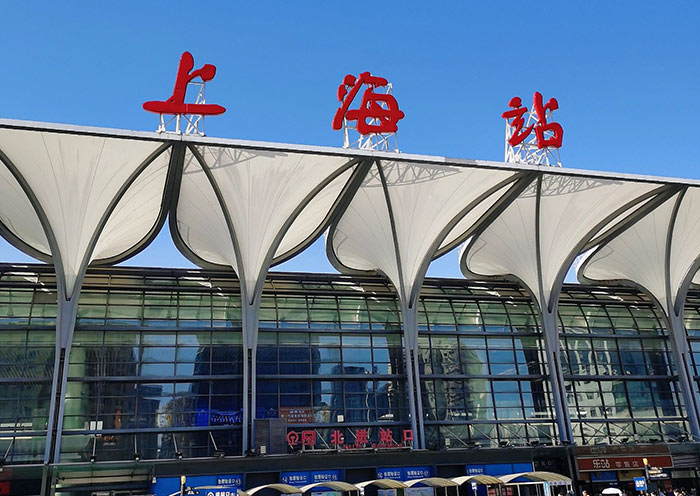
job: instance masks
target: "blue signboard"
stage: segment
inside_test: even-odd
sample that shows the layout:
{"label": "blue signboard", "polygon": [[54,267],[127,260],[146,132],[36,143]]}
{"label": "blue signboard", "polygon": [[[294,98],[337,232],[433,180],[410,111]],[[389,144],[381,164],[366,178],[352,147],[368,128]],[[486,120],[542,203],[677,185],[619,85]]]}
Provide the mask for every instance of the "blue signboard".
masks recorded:
{"label": "blue signboard", "polygon": [[617,471],[601,471],[599,472],[590,472],[590,477],[592,482],[608,482],[617,481]]}
{"label": "blue signboard", "polygon": [[280,473],[280,482],[297,486],[301,486],[312,483],[335,481],[340,481],[342,478],[342,470],[321,470],[308,472],[304,471],[284,472]]}
{"label": "blue signboard", "polygon": [[340,481],[342,478],[342,470],[323,470],[321,471],[314,471],[310,472],[311,483],[323,482],[334,481]]}
{"label": "blue signboard", "polygon": [[281,472],[280,477],[280,482],[287,484],[295,486],[301,486],[306,485],[310,483],[310,476],[309,472]]}
{"label": "blue signboard", "polygon": [[635,489],[638,491],[646,491],[647,489],[646,479],[643,477],[635,477],[634,480]]}
{"label": "blue signboard", "polygon": [[[238,489],[243,486],[243,478],[242,474],[226,474],[222,475],[187,476],[185,486],[190,488],[205,487],[221,487],[223,496],[235,495]],[[158,477],[152,487],[152,492],[157,496],[168,496],[180,490],[180,477]]]}
{"label": "blue signboard", "polygon": [[376,473],[377,479],[390,479],[400,481],[405,481],[430,477],[433,475],[433,469],[429,466],[421,466],[417,467],[393,467],[377,468]]}
{"label": "blue signboard", "polygon": [[404,481],[427,478],[432,476],[432,467],[426,466],[420,467],[404,467],[403,471]]}
{"label": "blue signboard", "polygon": [[466,475],[470,476],[473,475],[484,475],[484,466],[482,465],[467,465],[466,468]]}
{"label": "blue signboard", "polygon": [[216,483],[217,486],[226,487],[230,487],[241,488],[243,485],[243,478],[241,474],[228,474],[224,475],[217,475],[216,478],[217,482]]}
{"label": "blue signboard", "polygon": [[231,411],[227,410],[201,409],[196,412],[195,423],[197,426],[220,425],[227,425],[242,423],[242,410]]}
{"label": "blue signboard", "polygon": [[393,468],[377,468],[376,473],[377,479],[390,479],[400,481],[403,479],[403,469],[400,467],[395,467]]}
{"label": "blue signboard", "polygon": [[528,462],[524,462],[522,463],[499,463],[466,465],[466,475],[470,476],[473,475],[485,475],[498,476],[533,471],[533,464]]}

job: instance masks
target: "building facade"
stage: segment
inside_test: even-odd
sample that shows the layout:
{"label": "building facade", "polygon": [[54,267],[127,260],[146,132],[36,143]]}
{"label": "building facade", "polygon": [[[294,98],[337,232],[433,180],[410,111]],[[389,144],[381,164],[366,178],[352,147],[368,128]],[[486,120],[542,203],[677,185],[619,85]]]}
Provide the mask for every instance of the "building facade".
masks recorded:
{"label": "building facade", "polygon": [[[151,490],[153,477],[231,472],[230,467],[246,467],[243,484],[277,482],[282,471],[314,464],[335,471],[356,465],[356,478],[381,464],[374,453],[393,453],[409,465],[429,465],[435,474],[454,475],[484,461],[523,463],[568,474],[592,490],[591,473],[577,470],[577,453],[559,443],[540,319],[530,296],[515,284],[428,278],[422,289],[418,313],[420,381],[426,450],[412,451],[403,436],[410,428],[403,334],[396,291],[383,278],[314,274],[271,273],[265,283],[260,311],[255,414],[259,436],[268,419],[279,428],[269,430],[264,451],[256,442],[247,458],[241,458],[242,404],[242,349],[240,288],[234,275],[218,271],[118,268],[91,269],[83,284],[70,356],[60,457],[49,475],[67,495],[109,486],[142,495]],[[698,448],[692,444],[663,317],[647,297],[630,288],[565,285],[558,311],[566,396],[576,447],[647,447],[652,456],[660,446],[676,462],[667,475],[688,484],[697,474],[687,467]],[[56,278],[50,265],[3,265],[0,269],[0,331],[2,338],[0,433],[5,467],[17,467],[11,487],[37,490],[47,449],[47,428],[55,359]],[[686,313],[689,343],[695,351],[700,343],[700,294],[691,292]],[[607,478],[628,486],[635,472],[616,472],[612,466]],[[321,463],[315,453],[333,454]]]}
{"label": "building facade", "polygon": [[[692,287],[700,282],[700,181],[358,150],[316,147],[0,120],[0,236],[44,265],[2,265],[0,271],[0,383],[3,389],[0,426],[0,494],[168,494],[181,491],[180,477],[196,478],[200,485],[250,489],[269,482],[364,481],[376,478],[455,477],[479,473],[506,476],[529,470],[559,472],[593,491],[613,482],[632,491],[631,480],[649,471],[661,479],[656,485],[692,484],[700,434],[698,298]],[[138,269],[117,266],[148,246],[167,224],[176,248],[202,270]],[[301,253],[325,233],[326,257],[340,274],[270,274],[269,269]],[[459,266],[467,281],[425,279],[431,261],[459,247]],[[579,285],[563,284],[576,257]]]}

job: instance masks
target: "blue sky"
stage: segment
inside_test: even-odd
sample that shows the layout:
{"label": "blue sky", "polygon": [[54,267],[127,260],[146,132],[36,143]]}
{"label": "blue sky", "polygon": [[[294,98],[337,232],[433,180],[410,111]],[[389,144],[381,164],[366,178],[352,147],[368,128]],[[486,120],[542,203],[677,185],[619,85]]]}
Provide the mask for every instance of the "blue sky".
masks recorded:
{"label": "blue sky", "polygon": [[[191,50],[197,67],[212,62],[219,69],[208,89],[208,101],[226,106],[227,114],[207,120],[208,136],[320,145],[341,146],[343,137],[329,126],[337,104],[335,94],[344,74],[368,71],[389,79],[405,117],[399,124],[398,143],[405,152],[491,160],[503,159],[504,124],[500,116],[512,96],[519,95],[529,104],[535,90],[560,101],[556,119],[564,126],[563,163],[569,167],[700,179],[700,2],[685,2],[409,2],[79,2],[12,2],[4,4],[0,46],[3,76],[0,80],[0,117],[154,131],[157,118],[141,109],[142,101],[169,97],[180,53]],[[166,231],[151,247],[128,263],[138,265],[190,266],[175,250]],[[288,270],[330,271],[321,242],[283,267]],[[453,252],[432,264],[430,275],[458,276],[457,257]],[[0,260],[25,262],[28,258],[0,240]]]}

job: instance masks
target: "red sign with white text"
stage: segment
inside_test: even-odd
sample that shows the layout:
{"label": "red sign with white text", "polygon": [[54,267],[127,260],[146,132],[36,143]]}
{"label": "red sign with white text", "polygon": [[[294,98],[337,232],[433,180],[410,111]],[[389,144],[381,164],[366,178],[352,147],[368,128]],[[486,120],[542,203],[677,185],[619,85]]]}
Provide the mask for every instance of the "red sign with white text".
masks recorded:
{"label": "red sign with white text", "polygon": [[[577,458],[578,470],[581,472],[607,470],[644,470],[644,464],[643,459],[645,456],[639,456],[605,457]],[[670,468],[673,466],[671,456],[663,456],[653,455],[651,456],[646,456],[648,462],[648,466],[653,467]]]}
{"label": "red sign with white text", "polygon": [[279,418],[286,418],[289,424],[311,423],[313,420],[313,413],[311,409],[307,407],[281,407],[279,413]]}

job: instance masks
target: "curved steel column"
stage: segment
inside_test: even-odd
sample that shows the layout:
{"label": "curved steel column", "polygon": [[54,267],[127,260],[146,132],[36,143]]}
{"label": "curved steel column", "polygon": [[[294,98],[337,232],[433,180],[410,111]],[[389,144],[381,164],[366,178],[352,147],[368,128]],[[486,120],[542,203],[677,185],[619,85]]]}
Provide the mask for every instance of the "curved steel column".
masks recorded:
{"label": "curved steel column", "polygon": [[564,444],[573,443],[573,437],[571,424],[566,397],[566,392],[564,388],[564,381],[561,366],[561,352],[558,331],[556,305],[554,305],[554,310],[550,311],[545,308],[541,308],[543,332],[548,369],[549,380],[553,398],[557,425],[559,433],[559,440]]}
{"label": "curved steel column", "polygon": [[700,400],[693,383],[693,375],[690,366],[690,351],[683,322],[683,316],[671,311],[668,319],[670,339],[672,350],[676,364],[676,368],[687,415],[688,421],[692,435],[695,441],[700,440]]}
{"label": "curved steel column", "polygon": [[[410,308],[402,303],[401,307],[404,344],[405,372],[407,381],[406,386],[406,390],[408,394],[409,414],[411,418],[411,428],[414,434],[413,449],[420,449],[424,446],[423,428],[422,430],[423,418],[422,408],[417,405],[423,405],[420,400],[421,390],[417,360],[417,312],[415,307]],[[415,398],[419,398],[418,402]]]}
{"label": "curved steel column", "polygon": [[[56,347],[57,357],[54,373],[54,388],[52,393],[49,424],[51,429],[47,435],[47,451],[52,450],[54,456],[47,461],[56,464],[60,458],[61,440],[64,416],[66,390],[70,355],[73,333],[75,328],[79,294],[69,299],[64,298],[60,290],[58,294],[59,299],[57,312],[56,337]],[[80,285],[76,283],[77,292],[78,294]],[[48,452],[45,456],[46,463]]]}
{"label": "curved steel column", "polygon": [[243,369],[242,400],[242,454],[246,455],[249,450],[255,449],[255,430],[254,423],[256,415],[256,359],[257,339],[260,297],[256,295],[253,303],[249,303],[247,298],[242,291],[242,313]]}

